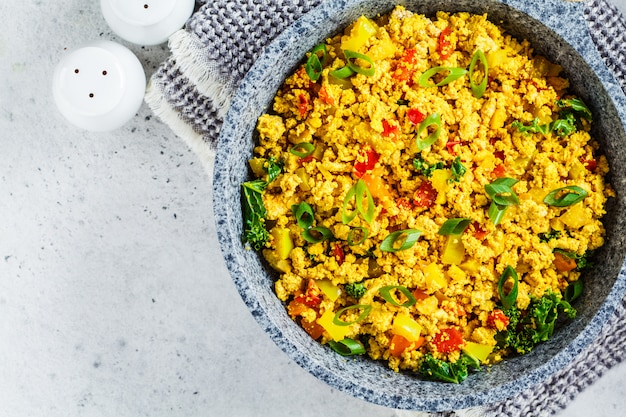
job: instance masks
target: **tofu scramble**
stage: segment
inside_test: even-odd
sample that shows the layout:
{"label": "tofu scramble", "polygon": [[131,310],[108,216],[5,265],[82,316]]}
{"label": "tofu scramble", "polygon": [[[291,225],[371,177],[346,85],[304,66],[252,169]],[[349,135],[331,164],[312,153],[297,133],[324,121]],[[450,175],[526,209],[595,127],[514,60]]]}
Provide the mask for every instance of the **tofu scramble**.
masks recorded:
{"label": "tofu scramble", "polygon": [[605,213],[605,202],[615,194],[604,178],[610,167],[590,134],[591,113],[581,100],[568,93],[569,81],[561,75],[561,67],[534,53],[529,42],[511,37],[483,15],[437,13],[432,19],[397,6],[390,14],[370,19],[362,16],[341,33],[313,49],[276,94],[270,112],[258,118],[258,142],[249,166],[257,179],[244,183],[244,238],[279,274],[274,291],[292,318],[313,338],[344,355],[366,354],[396,370],[413,371],[431,379],[458,383],[482,365],[494,364],[511,354],[525,354],[552,335],[557,319],[576,316],[570,302],[582,292],[581,272],[593,251],[603,245],[605,232],[600,219]]}

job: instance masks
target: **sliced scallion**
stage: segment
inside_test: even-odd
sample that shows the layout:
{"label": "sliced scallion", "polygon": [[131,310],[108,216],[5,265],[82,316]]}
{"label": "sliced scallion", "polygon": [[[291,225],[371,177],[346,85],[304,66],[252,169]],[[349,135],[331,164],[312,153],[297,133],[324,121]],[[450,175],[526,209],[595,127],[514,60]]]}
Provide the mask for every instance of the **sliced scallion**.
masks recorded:
{"label": "sliced scallion", "polygon": [[[379,289],[379,293],[382,297],[386,301],[395,306],[400,307],[409,307],[415,304],[417,301],[415,297],[406,287],[397,285],[391,285],[387,286],[384,286]],[[408,299],[403,303],[399,303],[395,298],[393,294],[396,290],[401,293]]]}
{"label": "sliced scallion", "polygon": [[297,223],[301,228],[306,230],[310,228],[313,224],[314,220],[314,214],[313,210],[309,204],[305,202],[301,202],[300,204],[296,204],[292,205],[292,213],[296,219]]}
{"label": "sliced scallion", "polygon": [[569,302],[571,302],[578,298],[582,293],[583,291],[583,282],[579,280],[578,280],[569,284],[565,290],[564,295],[564,299]]}
{"label": "sliced scallion", "polygon": [[347,237],[347,241],[349,246],[356,246],[361,244],[367,239],[369,235],[369,231],[364,227],[356,227],[351,229]]}
{"label": "sliced scallion", "polygon": [[338,79],[344,79],[348,78],[354,74],[355,72],[349,67],[348,66],[344,66],[344,67],[329,72],[329,76],[330,75]]}
{"label": "sliced scallion", "polygon": [[395,252],[405,250],[411,248],[418,240],[422,233],[420,230],[414,229],[408,229],[393,232],[388,235],[382,242],[380,246],[380,251],[391,252]]}
{"label": "sliced scallion", "polygon": [[336,341],[332,340],[328,342],[329,346],[337,353],[343,356],[350,356],[363,354],[366,352],[364,347],[361,342],[349,338],[345,338],[340,341]]}
{"label": "sliced scallion", "polygon": [[546,204],[557,207],[565,207],[570,206],[577,203],[581,201],[588,196],[587,191],[582,188],[578,186],[567,186],[556,189],[552,191],[544,198],[543,202]]}
{"label": "sliced scallion", "polygon": [[501,206],[494,202],[492,202],[488,210],[488,216],[494,225],[499,225],[502,220],[508,206]]}
{"label": "sliced scallion", "polygon": [[484,188],[489,197],[497,204],[501,206],[510,206],[519,204],[519,199],[516,193],[511,188],[519,181],[515,179],[503,177],[497,179],[491,183],[484,186]]}
{"label": "sliced scallion", "polygon": [[290,149],[290,153],[296,156],[301,158],[305,158],[313,154],[315,150],[315,145],[311,143],[307,142],[302,142],[295,145]]}
{"label": "sliced scallion", "polygon": [[[454,67],[437,66],[430,69],[423,73],[420,77],[418,81],[419,85],[426,88],[435,87],[440,87],[448,84],[464,76],[468,72],[466,69]],[[440,73],[444,73],[448,71],[448,75],[441,81],[437,83],[431,82],[431,78],[436,75]]]}
{"label": "sliced scallion", "polygon": [[[375,67],[374,63],[372,59],[366,55],[354,51],[348,50],[343,50],[344,54],[348,62],[347,65],[351,70],[362,75],[371,76],[375,75]],[[358,65],[356,62],[357,58],[359,60],[365,61],[369,66],[365,67]]]}
{"label": "sliced scallion", "polygon": [[[374,218],[375,211],[375,207],[373,197],[370,191],[365,182],[360,178],[356,185],[356,191],[355,195],[356,201],[356,207],[359,212],[365,221],[369,224],[371,224]],[[366,207],[363,206],[364,202],[368,203]]]}
{"label": "sliced scallion", "polygon": [[443,235],[461,235],[466,229],[470,224],[472,220],[469,218],[453,218],[448,220],[439,228],[438,234]]}
{"label": "sliced scallion", "polygon": [[353,211],[349,211],[348,206],[353,198],[355,197],[356,193],[356,185],[353,185],[347,192],[343,202],[342,213],[342,221],[344,224],[348,224],[355,218],[358,213],[358,211],[355,204],[355,208]]}
{"label": "sliced scallion", "polygon": [[[421,122],[419,126],[417,131],[416,140],[417,146],[420,151],[427,148],[436,142],[439,137],[441,133],[442,128],[441,124],[442,124],[440,116],[438,113],[433,113]],[[429,126],[435,126],[435,130],[426,137],[427,138],[422,139],[422,135],[425,130],[427,133]]]}
{"label": "sliced scallion", "polygon": [[[372,309],[372,305],[364,304],[356,304],[358,305],[353,305],[345,307],[339,310],[335,315],[333,319],[333,323],[338,326],[348,326],[355,323],[359,322],[365,319],[370,313]],[[341,320],[341,315],[345,312],[351,310],[362,310],[358,317],[354,320],[349,322]]]}
{"label": "sliced scallion", "polygon": [[[481,98],[484,94],[487,86],[488,80],[488,63],[486,58],[484,54],[481,50],[477,50],[473,56],[469,67],[469,71],[470,87],[475,98]],[[478,84],[474,82],[473,74],[479,61],[482,65],[483,69],[483,76],[482,80]]]}
{"label": "sliced scallion", "polygon": [[321,226],[311,227],[307,229],[302,232],[302,237],[308,242],[313,244],[321,242],[327,240],[334,240],[335,238],[331,230],[325,227]]}
{"label": "sliced scallion", "polygon": [[[505,269],[502,274],[499,280],[497,289],[503,306],[505,309],[509,309],[514,306],[518,295],[518,284],[519,278],[517,273],[514,268],[509,265]],[[513,279],[513,284],[508,292],[506,291],[505,286],[509,279]]]}
{"label": "sliced scallion", "polygon": [[[327,58],[327,50],[325,44],[319,44],[311,50],[311,52],[305,66],[305,70],[310,79],[314,82],[318,80],[322,73],[323,65]],[[321,60],[319,54],[321,51]]]}

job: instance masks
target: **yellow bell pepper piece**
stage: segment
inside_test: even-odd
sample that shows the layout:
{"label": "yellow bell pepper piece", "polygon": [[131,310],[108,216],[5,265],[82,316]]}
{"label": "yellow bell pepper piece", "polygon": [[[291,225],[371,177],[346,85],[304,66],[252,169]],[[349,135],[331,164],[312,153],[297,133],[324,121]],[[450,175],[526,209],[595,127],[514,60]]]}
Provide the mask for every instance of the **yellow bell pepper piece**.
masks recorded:
{"label": "yellow bell pepper piece", "polygon": [[251,169],[256,177],[259,178],[263,177],[266,173],[265,170],[264,165],[267,160],[264,158],[255,158],[257,157],[250,159],[248,162]]}
{"label": "yellow bell pepper piece", "polygon": [[582,203],[577,203],[569,208],[564,214],[559,217],[560,221],[568,227],[573,229],[577,229],[584,226],[592,221],[592,212],[581,204]]}
{"label": "yellow bell pepper piece", "polygon": [[304,191],[308,191],[311,189],[310,182],[310,178],[308,174],[305,169],[305,168],[301,167],[297,169],[296,168],[295,174],[301,179],[300,188]]}
{"label": "yellow bell pepper piece", "polygon": [[449,189],[450,185],[448,181],[451,177],[451,171],[448,169],[438,169],[432,172],[431,181],[433,187],[437,192],[436,204],[445,204],[447,200],[446,194]]}
{"label": "yellow bell pepper piece", "polygon": [[422,271],[424,275],[425,281],[428,288],[434,291],[447,287],[448,283],[441,268],[435,263],[431,263],[425,267]]}
{"label": "yellow bell pepper piece", "polygon": [[394,318],[391,331],[394,334],[402,336],[410,342],[416,342],[419,340],[422,329],[419,323],[416,322],[410,315],[406,314],[397,314]]}
{"label": "yellow bell pepper piece", "polygon": [[341,294],[341,289],[337,285],[333,284],[330,280],[326,279],[318,280],[315,281],[318,286],[323,293],[332,301],[336,301]]}
{"label": "yellow bell pepper piece", "polygon": [[350,331],[350,326],[339,326],[333,323],[333,321],[335,314],[333,311],[329,310],[324,312],[321,317],[316,322],[323,327],[334,341],[339,341],[343,340]]}
{"label": "yellow bell pepper piece", "polygon": [[358,51],[366,42],[370,37],[376,34],[378,27],[375,23],[364,16],[360,16],[356,21],[352,27],[349,35],[342,38],[341,49],[344,50]]}
{"label": "yellow bell pepper piece", "polygon": [[466,342],[462,350],[462,351],[471,356],[477,358],[480,362],[484,362],[492,351],[494,346],[472,342]]}
{"label": "yellow bell pepper piece", "polygon": [[294,247],[294,245],[287,228],[279,227],[275,227],[270,232],[273,237],[274,241],[274,247],[279,259],[283,260],[287,259],[291,251]]}
{"label": "yellow bell pepper piece", "polygon": [[442,263],[446,264],[459,265],[462,261],[465,255],[465,249],[463,243],[461,239],[461,235],[450,235],[447,239],[442,257]]}

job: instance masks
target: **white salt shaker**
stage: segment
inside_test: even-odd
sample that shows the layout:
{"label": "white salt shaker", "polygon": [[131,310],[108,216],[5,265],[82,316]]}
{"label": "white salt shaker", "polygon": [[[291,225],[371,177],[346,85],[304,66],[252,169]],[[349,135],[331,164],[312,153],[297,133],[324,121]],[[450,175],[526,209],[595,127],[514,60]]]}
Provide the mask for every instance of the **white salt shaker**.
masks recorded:
{"label": "white salt shaker", "polygon": [[134,54],[124,46],[110,41],[98,41],[69,52],[63,57],[56,67],[53,78],[53,96],[59,110],[71,123],[81,128],[92,131],[108,131],[116,129],[128,122],[138,111],[143,101],[146,87],[146,77],[142,65]]}
{"label": "white salt shaker", "polygon": [[184,24],[193,13],[195,0],[101,0],[101,7],[104,18],[113,31],[122,38],[133,43],[143,45],[155,45],[165,42],[173,33],[182,28]]}

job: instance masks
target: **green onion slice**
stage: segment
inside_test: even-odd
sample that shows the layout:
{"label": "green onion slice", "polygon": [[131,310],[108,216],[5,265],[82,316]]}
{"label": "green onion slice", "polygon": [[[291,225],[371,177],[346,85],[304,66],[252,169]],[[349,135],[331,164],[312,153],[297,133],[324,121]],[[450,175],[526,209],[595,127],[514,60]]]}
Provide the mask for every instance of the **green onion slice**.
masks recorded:
{"label": "green onion slice", "polygon": [[306,230],[310,228],[313,224],[314,220],[314,214],[313,210],[309,204],[305,202],[296,205],[292,205],[292,213],[296,219],[297,223],[301,228]]}
{"label": "green onion slice", "polygon": [[519,199],[516,193],[510,188],[518,182],[518,180],[511,178],[499,178],[491,183],[484,186],[485,191],[493,201],[495,203],[500,206],[510,206],[519,204]]}
{"label": "green onion slice", "polygon": [[[415,229],[408,229],[390,233],[383,241],[380,246],[380,251],[391,252],[395,252],[405,250],[411,248],[423,233],[419,230]],[[399,243],[401,245],[397,247]]]}
{"label": "green onion slice", "polygon": [[571,302],[578,298],[582,293],[583,291],[583,282],[579,280],[578,280],[569,284],[564,293],[564,297],[566,301]]}
{"label": "green onion slice", "polygon": [[[347,67],[353,71],[362,75],[371,76],[375,75],[375,67],[374,63],[372,59],[366,55],[354,51],[348,50],[343,50],[344,54],[348,62]],[[363,67],[354,63],[358,59],[363,60],[370,65],[367,67]]]}
{"label": "green onion slice", "polygon": [[292,147],[289,152],[292,154],[301,158],[305,158],[313,154],[315,150],[315,146],[311,143],[307,142],[301,142]]}
{"label": "green onion slice", "polygon": [[[440,115],[437,113],[433,113],[421,122],[418,128],[416,141],[419,151],[423,150],[427,148],[437,141],[441,133],[442,128]],[[433,132],[423,139],[421,137],[423,132],[427,130],[430,126],[434,126],[437,128]]]}
{"label": "green onion slice", "polygon": [[488,210],[488,216],[494,225],[499,225],[502,220],[508,206],[501,206],[494,202],[492,202]]}
{"label": "green onion slice", "polygon": [[[348,234],[347,241],[349,246],[356,246],[361,244],[367,239],[369,235],[369,230],[364,227],[358,227],[352,228]],[[355,237],[355,232],[356,234],[356,240]]]}
{"label": "green onion slice", "polygon": [[[486,58],[484,54],[481,50],[477,50],[473,56],[469,67],[469,71],[470,87],[474,96],[474,97],[478,98],[482,97],[486,89],[488,80],[488,63]],[[473,75],[479,60],[483,67],[483,78],[480,83],[475,84]]]}
{"label": "green onion slice", "polygon": [[353,198],[356,194],[356,185],[353,185],[347,192],[343,202],[342,213],[342,221],[344,224],[348,224],[355,218],[359,211],[355,208],[351,213],[348,209],[348,205]]}
{"label": "green onion slice", "polygon": [[578,186],[567,186],[556,189],[552,191],[544,198],[543,202],[546,204],[557,207],[566,207],[577,203],[581,201],[588,196],[587,191],[582,188]]}
{"label": "green onion slice", "polygon": [[[497,289],[503,306],[506,309],[513,307],[516,301],[518,294],[518,282],[519,280],[518,275],[514,268],[509,265],[505,269],[502,274],[499,280]],[[513,279],[513,285],[509,292],[505,293],[504,285],[510,280],[508,279]]]}
{"label": "green onion slice", "polygon": [[344,79],[348,78],[354,74],[355,73],[352,69],[347,66],[343,67],[332,71],[328,74],[338,79]]}
{"label": "green onion slice", "polygon": [[[448,84],[464,76],[468,72],[466,69],[454,67],[437,66],[430,69],[423,73],[420,77],[418,81],[419,85],[426,88],[435,87],[440,87]],[[431,78],[437,74],[447,72],[449,73],[443,80],[438,83],[431,82]]]}
{"label": "green onion slice", "polygon": [[347,356],[360,355],[366,352],[364,347],[359,341],[348,338],[346,338],[338,342],[333,340],[328,342],[329,346],[337,353],[343,356]]}
{"label": "green onion slice", "polygon": [[471,223],[472,219],[468,218],[453,218],[447,220],[441,227],[438,232],[438,234],[443,235],[461,235]]}
{"label": "green onion slice", "polygon": [[[369,224],[371,224],[374,218],[375,211],[375,207],[373,197],[370,191],[365,182],[360,178],[356,184],[356,191],[355,195],[356,201],[356,207],[359,212],[365,221]],[[368,203],[367,204],[367,208],[363,206],[364,202]]]}
{"label": "green onion slice", "polygon": [[321,242],[327,240],[334,240],[334,236],[331,230],[325,227],[318,226],[316,227],[311,227],[307,229],[302,232],[302,237],[308,242],[313,244]]}
{"label": "green onion slice", "polygon": [[[370,313],[372,309],[372,305],[364,304],[356,304],[358,305],[353,305],[345,307],[339,310],[335,315],[333,319],[333,323],[338,326],[347,326],[361,321],[365,319]],[[344,312],[350,310],[354,310],[352,309],[358,310],[362,310],[359,316],[355,320],[348,322],[341,320],[341,316]]]}
{"label": "green onion slice", "polygon": [[[327,58],[327,50],[325,44],[319,44],[311,50],[311,52],[305,66],[305,70],[310,79],[314,82],[318,80],[322,73],[323,65]],[[321,61],[319,54],[317,54],[321,52]]]}
{"label": "green onion slice", "polygon": [[[400,307],[409,307],[413,305],[417,302],[416,298],[413,295],[407,288],[403,286],[393,285],[384,286],[379,289],[379,293],[386,301],[395,306]],[[394,291],[398,291],[402,293],[407,299],[404,303],[400,304],[395,298],[392,293]]]}

